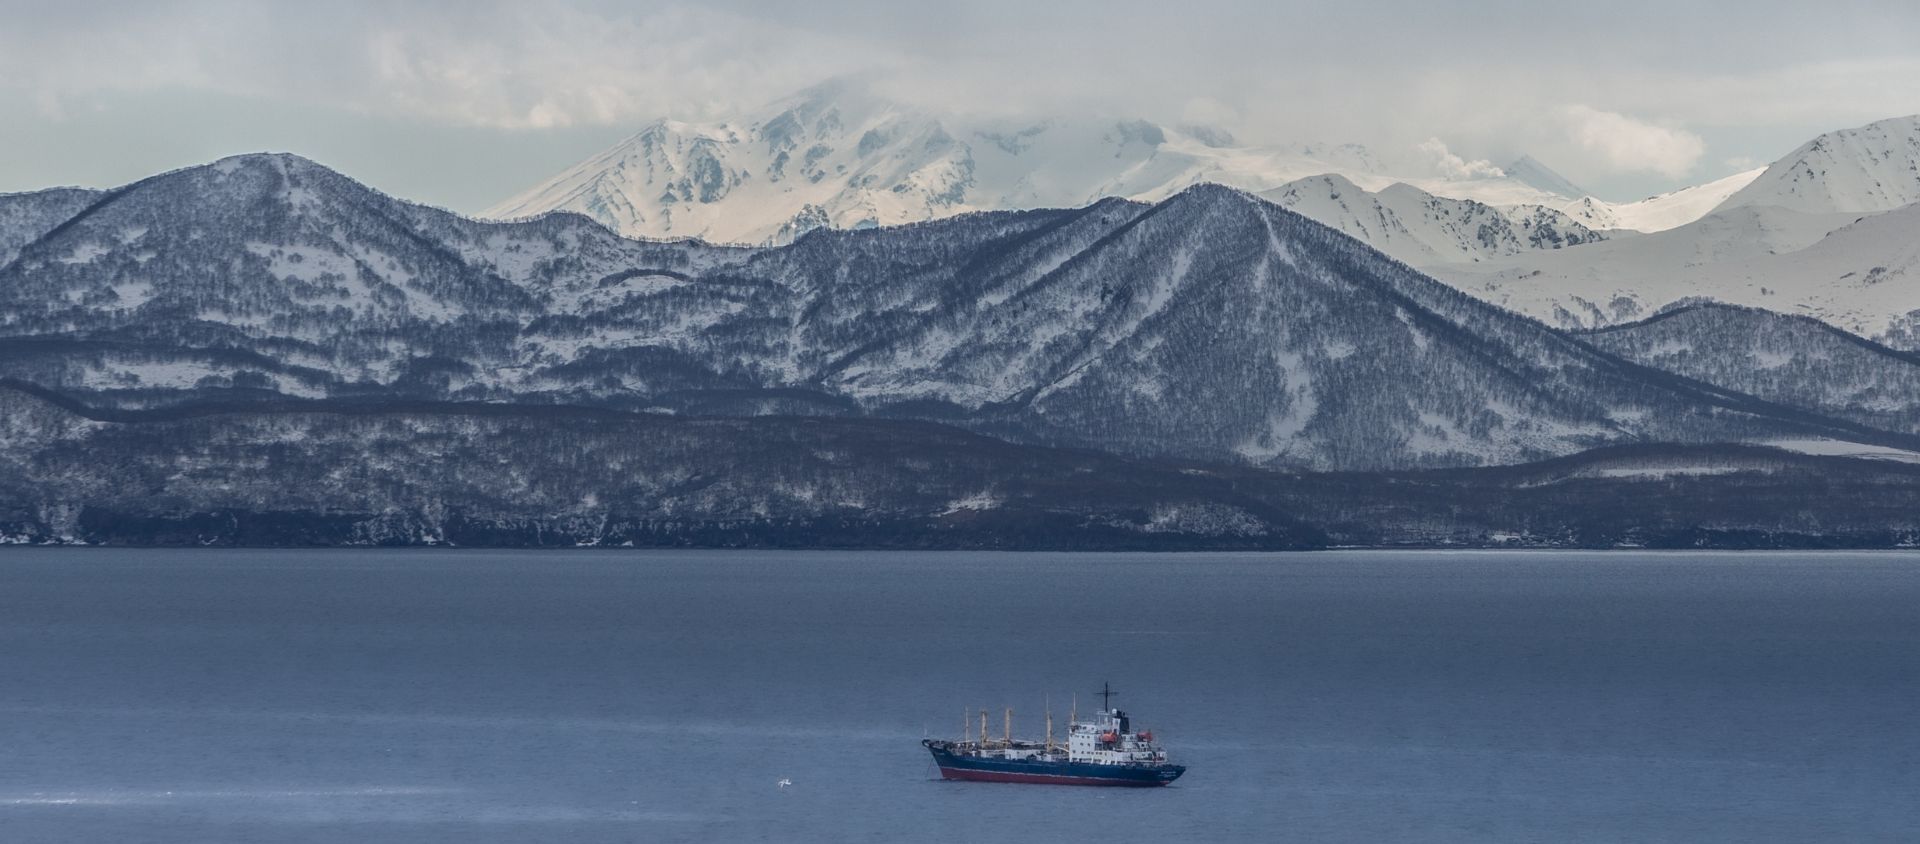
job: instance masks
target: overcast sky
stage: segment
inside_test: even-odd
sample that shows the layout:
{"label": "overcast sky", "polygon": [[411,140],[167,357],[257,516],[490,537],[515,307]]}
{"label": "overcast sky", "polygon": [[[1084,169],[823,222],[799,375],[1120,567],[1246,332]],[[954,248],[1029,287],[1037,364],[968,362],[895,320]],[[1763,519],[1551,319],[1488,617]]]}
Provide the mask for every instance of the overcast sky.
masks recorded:
{"label": "overcast sky", "polygon": [[296,151],[397,195],[471,212],[522,190],[662,115],[698,121],[750,108],[830,76],[875,71],[890,95],[936,108],[979,113],[1089,112],[1216,124],[1248,141],[1361,142],[1389,160],[1446,151],[1499,164],[1528,152],[1606,199],[1629,199],[1718,177],[1775,158],[1822,131],[1920,111],[1920,2],[1622,2],[1330,3],[1091,0],[950,0],[944,3],[727,0],[649,3],[545,0],[440,2],[88,2],[0,1],[0,192],[67,184],[107,186],[236,152]]}

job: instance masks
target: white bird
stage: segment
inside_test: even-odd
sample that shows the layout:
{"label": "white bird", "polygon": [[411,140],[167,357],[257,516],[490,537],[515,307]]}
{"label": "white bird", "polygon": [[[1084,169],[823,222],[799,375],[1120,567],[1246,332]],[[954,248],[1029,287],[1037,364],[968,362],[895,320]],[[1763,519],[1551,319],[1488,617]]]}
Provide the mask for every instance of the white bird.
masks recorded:
{"label": "white bird", "polygon": [[783,789],[792,785],[792,780],[783,777],[778,783],[778,786]]}

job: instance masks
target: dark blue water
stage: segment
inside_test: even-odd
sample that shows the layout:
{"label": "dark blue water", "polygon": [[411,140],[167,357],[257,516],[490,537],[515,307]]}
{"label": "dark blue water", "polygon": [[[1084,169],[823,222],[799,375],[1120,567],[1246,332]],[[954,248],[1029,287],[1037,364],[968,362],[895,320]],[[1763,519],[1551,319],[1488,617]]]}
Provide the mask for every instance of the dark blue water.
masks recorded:
{"label": "dark blue water", "polygon": [[[1916,840],[1920,815],[1920,557],[1897,554],[1550,554],[1076,555],[767,553],[11,551],[0,553],[0,841],[841,841]],[[1085,708],[1102,681],[1192,769],[1174,788],[1146,791],[939,782],[918,739],[958,733],[963,708],[1015,706],[1017,732],[1038,733],[1044,694],[1062,715],[1073,692]]]}

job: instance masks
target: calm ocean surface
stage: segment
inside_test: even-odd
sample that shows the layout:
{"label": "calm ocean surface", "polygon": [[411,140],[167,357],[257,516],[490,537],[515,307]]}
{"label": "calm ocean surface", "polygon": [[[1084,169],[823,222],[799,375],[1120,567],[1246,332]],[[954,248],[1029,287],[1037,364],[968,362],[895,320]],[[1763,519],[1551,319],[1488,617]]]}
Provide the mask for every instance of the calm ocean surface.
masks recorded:
{"label": "calm ocean surface", "polygon": [[[1367,553],[1248,555],[0,550],[0,841],[994,841],[1377,840],[1916,841],[1920,831],[1920,554]],[[1089,710],[1101,682],[1191,770],[1174,788],[1146,791],[940,782],[918,740],[958,733],[963,709],[1015,707],[1016,733],[1038,734],[1046,694],[1062,718],[1072,693]]]}

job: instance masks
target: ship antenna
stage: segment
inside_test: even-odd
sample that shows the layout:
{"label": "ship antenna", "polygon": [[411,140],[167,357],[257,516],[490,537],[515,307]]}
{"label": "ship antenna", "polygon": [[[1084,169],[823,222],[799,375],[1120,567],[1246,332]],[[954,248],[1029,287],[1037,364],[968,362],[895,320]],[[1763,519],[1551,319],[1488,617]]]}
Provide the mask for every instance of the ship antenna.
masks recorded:
{"label": "ship antenna", "polygon": [[1109,684],[1103,681],[1103,691],[1100,693],[1103,700],[1103,713],[1111,712],[1110,698],[1119,694],[1111,690]]}

